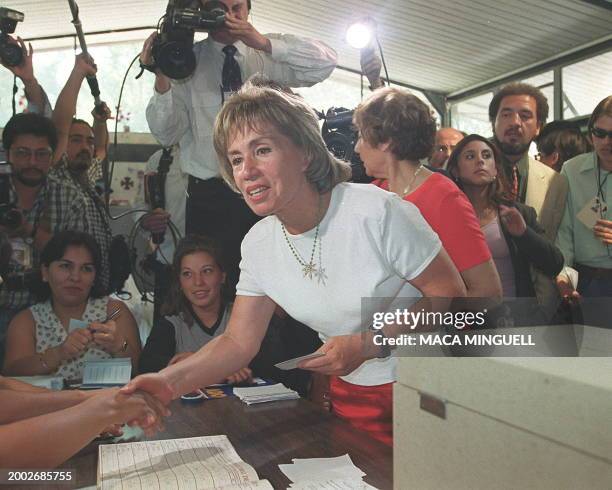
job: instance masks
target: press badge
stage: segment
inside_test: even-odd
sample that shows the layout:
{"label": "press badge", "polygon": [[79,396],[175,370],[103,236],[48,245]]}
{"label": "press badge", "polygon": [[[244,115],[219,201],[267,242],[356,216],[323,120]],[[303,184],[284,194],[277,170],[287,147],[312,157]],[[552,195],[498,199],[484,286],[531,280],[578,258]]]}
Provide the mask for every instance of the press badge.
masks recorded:
{"label": "press badge", "polygon": [[11,259],[16,263],[22,267],[26,270],[32,269],[33,265],[33,253],[31,239],[25,240],[20,237],[12,238],[10,241],[13,253]]}
{"label": "press badge", "polygon": [[588,228],[592,230],[596,223],[607,210],[605,203],[597,196],[586,203],[584,207],[576,214],[576,218]]}

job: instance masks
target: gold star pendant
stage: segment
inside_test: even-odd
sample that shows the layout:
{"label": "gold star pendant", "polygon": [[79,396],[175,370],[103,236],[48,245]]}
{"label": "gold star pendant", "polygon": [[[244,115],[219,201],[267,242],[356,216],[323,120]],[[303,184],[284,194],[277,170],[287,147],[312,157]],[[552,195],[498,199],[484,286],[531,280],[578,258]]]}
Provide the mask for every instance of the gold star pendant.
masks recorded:
{"label": "gold star pendant", "polygon": [[307,277],[312,280],[314,274],[315,276],[316,274],[316,264],[312,262],[311,263],[305,264],[303,267],[303,277]]}

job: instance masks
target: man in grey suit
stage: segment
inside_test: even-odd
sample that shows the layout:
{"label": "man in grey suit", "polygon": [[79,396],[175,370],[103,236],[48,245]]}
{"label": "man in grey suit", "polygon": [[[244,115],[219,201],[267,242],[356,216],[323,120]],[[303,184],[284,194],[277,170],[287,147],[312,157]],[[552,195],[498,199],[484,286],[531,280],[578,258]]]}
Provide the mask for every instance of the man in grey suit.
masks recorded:
{"label": "man in grey suit", "polygon": [[[531,85],[523,83],[511,83],[501,88],[494,96],[489,106],[489,117],[493,126],[494,140],[502,152],[504,168],[516,200],[534,208],[547,238],[554,242],[563,215],[568,188],[566,178],[528,155],[528,150],[531,143],[538,135],[548,116],[549,109],[547,99],[539,89]],[[543,304],[550,304],[558,301],[558,294],[552,280],[533,270],[532,274],[538,299]]]}

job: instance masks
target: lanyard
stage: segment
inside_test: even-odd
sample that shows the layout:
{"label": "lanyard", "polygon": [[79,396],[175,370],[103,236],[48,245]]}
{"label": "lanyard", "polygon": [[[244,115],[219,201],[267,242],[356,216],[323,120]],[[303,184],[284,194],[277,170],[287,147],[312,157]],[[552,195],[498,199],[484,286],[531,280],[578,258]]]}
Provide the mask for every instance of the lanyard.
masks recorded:
{"label": "lanyard", "polygon": [[[604,177],[602,181],[601,176],[601,167],[598,162],[597,169],[597,182],[598,188],[596,200],[596,204],[598,208],[601,219],[605,219],[605,215],[608,209],[607,206],[603,190],[604,190],[607,180],[611,172],[609,170]],[[612,257],[610,245],[606,245],[607,252],[609,257]]]}
{"label": "lanyard", "polygon": [[598,187],[597,196],[597,203],[599,210],[601,219],[603,219],[605,214],[607,211],[606,199],[604,193],[605,186],[608,178],[611,172],[607,172],[602,181],[601,176],[601,168],[598,164],[597,173],[597,183]]}

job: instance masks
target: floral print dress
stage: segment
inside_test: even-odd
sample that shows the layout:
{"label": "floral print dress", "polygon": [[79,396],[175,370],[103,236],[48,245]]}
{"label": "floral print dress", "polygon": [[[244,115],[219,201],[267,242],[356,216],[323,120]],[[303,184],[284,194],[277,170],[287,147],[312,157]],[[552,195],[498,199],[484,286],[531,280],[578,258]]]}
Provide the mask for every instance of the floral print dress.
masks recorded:
{"label": "floral print dress", "polygon": [[[36,326],[36,352],[41,353],[48,349],[62,344],[68,336],[68,332],[62,324],[52,308],[51,299],[43,303],[38,303],[30,307]],[[69,380],[82,378],[85,362],[89,360],[97,360],[110,358],[113,356],[93,344],[75,359],[64,360],[54,374]],[[88,323],[95,322],[103,322],[107,316],[108,296],[95,299],[89,298],[82,320]]]}

